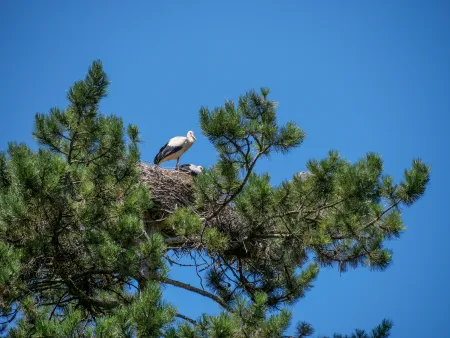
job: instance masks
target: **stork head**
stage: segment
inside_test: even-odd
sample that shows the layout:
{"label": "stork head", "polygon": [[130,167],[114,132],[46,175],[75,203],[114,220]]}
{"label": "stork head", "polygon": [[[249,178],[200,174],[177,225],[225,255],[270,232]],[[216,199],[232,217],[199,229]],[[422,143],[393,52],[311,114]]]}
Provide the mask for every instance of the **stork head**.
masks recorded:
{"label": "stork head", "polygon": [[192,140],[193,143],[196,139],[195,135],[194,137],[194,132],[192,131],[188,131],[187,136],[188,139]]}

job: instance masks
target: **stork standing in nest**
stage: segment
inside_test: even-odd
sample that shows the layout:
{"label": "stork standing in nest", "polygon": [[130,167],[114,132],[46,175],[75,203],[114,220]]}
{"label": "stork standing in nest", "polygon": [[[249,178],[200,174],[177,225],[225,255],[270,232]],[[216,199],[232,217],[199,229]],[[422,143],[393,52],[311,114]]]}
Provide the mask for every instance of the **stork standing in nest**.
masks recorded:
{"label": "stork standing in nest", "polygon": [[177,159],[176,169],[179,170],[179,162],[180,158],[192,145],[196,140],[193,131],[189,131],[186,137],[180,136],[174,137],[167,142],[160,150],[154,160],[154,164],[158,165],[166,161]]}

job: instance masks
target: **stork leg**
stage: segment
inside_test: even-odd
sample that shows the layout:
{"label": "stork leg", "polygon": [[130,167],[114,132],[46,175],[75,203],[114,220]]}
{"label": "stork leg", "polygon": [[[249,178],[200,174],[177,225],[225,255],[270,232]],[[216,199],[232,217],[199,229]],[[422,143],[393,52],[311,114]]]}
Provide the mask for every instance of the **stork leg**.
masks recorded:
{"label": "stork leg", "polygon": [[180,157],[177,158],[176,170],[179,170],[179,163]]}

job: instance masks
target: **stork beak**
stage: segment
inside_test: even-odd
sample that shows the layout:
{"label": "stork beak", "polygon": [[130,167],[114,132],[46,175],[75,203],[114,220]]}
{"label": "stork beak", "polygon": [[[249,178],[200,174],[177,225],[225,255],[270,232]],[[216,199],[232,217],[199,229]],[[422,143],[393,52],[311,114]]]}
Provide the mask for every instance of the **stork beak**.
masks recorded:
{"label": "stork beak", "polygon": [[195,138],[194,134],[192,134],[193,139],[196,140],[196,136]]}

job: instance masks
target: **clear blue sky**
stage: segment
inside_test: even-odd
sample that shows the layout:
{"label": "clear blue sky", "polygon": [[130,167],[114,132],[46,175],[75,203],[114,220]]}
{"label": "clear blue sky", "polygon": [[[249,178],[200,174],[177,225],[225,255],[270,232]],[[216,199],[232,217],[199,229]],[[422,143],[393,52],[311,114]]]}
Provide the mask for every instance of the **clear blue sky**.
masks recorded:
{"label": "clear blue sky", "polygon": [[[384,158],[386,171],[399,179],[414,157],[420,157],[432,166],[432,179],[426,195],[411,208],[404,210],[404,220],[409,229],[401,238],[387,245],[394,250],[394,263],[386,272],[354,270],[341,275],[334,269],[322,269],[314,288],[295,307],[293,322],[305,320],[314,324],[317,334],[346,333],[357,327],[371,328],[387,316],[395,322],[392,338],[443,337],[448,334],[450,293],[450,221],[445,211],[449,204],[450,88],[450,3],[446,1],[270,1],[136,1],[130,2],[91,1],[0,1],[0,150],[11,140],[33,143],[31,134],[34,112],[47,112],[52,106],[66,106],[66,91],[74,80],[82,78],[93,59],[101,59],[112,81],[109,97],[105,99],[101,109],[106,113],[114,113],[139,126],[143,137],[142,158],[150,161],[169,137],[183,135],[191,129],[197,133],[198,141],[184,157],[184,161],[209,166],[216,160],[213,148],[200,133],[197,111],[201,105],[218,106],[226,99],[235,99],[247,90],[268,85],[272,90],[272,98],[280,102],[279,121],[295,120],[309,135],[302,147],[285,156],[276,156],[258,166],[258,172],[270,171],[274,184],[290,178],[293,172],[304,170],[307,159],[324,157],[329,149],[336,149],[347,159],[354,161],[369,151],[380,153]],[[195,296],[182,298],[183,293],[168,288],[167,298],[178,306],[183,313],[217,312],[217,308],[207,300]]]}

